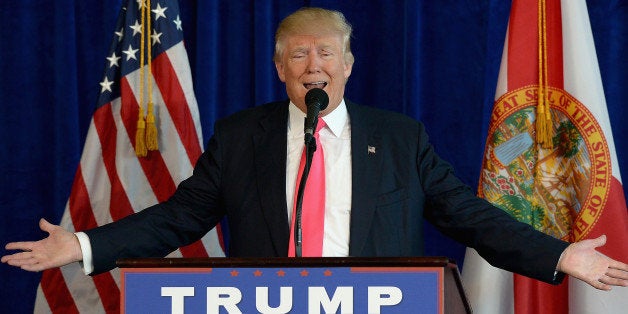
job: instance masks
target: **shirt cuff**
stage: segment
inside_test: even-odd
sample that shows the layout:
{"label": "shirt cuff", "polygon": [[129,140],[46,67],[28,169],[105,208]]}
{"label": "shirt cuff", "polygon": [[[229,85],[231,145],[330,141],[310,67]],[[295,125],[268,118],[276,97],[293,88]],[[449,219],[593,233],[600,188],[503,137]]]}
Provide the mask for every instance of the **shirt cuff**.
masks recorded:
{"label": "shirt cuff", "polygon": [[558,261],[556,265],[553,279],[554,283],[560,283],[563,281],[565,274],[559,270],[558,270],[561,259],[562,260],[566,250],[565,248],[561,254]]}
{"label": "shirt cuff", "polygon": [[88,235],[83,232],[76,232],[75,235],[79,242],[82,254],[82,260],[83,261],[79,262],[85,274],[87,275],[91,274],[94,270],[91,245]]}

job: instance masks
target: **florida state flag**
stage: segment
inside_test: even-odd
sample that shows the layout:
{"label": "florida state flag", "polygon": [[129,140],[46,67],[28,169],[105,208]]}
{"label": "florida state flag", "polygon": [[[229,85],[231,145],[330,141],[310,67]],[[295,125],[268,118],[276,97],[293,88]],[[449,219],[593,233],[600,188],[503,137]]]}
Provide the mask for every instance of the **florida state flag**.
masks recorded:
{"label": "florida state flag", "polygon": [[[572,242],[607,234],[607,244],[598,250],[605,254],[621,261],[628,261],[628,215],[594,44],[585,0],[513,0],[489,129],[479,187],[479,195],[520,220],[547,234]],[[628,308],[628,288],[616,287],[610,292],[599,291],[576,279],[568,278],[560,286],[554,286],[494,268],[487,263],[473,250],[468,249],[464,265],[464,282],[472,305],[476,313],[624,313]]]}

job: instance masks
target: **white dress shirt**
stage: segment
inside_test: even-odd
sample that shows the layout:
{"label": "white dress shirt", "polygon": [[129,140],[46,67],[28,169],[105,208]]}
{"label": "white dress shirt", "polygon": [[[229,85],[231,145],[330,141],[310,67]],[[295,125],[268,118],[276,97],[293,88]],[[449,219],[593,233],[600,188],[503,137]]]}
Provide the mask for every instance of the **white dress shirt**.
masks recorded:
{"label": "white dress shirt", "polygon": [[[323,247],[322,256],[348,256],[349,250],[349,234],[351,207],[351,193],[352,189],[351,172],[351,134],[349,118],[344,99],[336,109],[322,118],[327,125],[319,131],[319,138],[323,147],[325,166],[326,201],[325,210]],[[290,102],[287,147],[286,186],[286,196],[289,222],[293,212],[297,174],[304,146],[304,119],[307,115]]]}
{"label": "white dress shirt", "polygon": [[[351,176],[351,132],[349,118],[344,99],[336,109],[322,118],[327,126],[319,131],[319,137],[324,150],[326,191],[325,219],[324,223],[323,256],[348,256],[349,250],[349,239],[352,183]],[[289,106],[289,117],[287,139],[286,194],[288,213],[288,221],[291,221],[296,187],[296,178],[304,144],[304,119],[306,115],[291,102]],[[80,244],[83,257],[82,265],[85,274],[93,273],[93,257],[89,238],[84,232],[75,232]]]}

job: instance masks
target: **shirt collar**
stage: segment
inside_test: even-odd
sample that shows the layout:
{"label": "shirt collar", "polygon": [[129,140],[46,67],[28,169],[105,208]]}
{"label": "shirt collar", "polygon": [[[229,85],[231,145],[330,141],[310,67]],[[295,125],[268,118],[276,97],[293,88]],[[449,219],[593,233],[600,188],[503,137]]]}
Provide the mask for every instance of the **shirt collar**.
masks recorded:
{"label": "shirt collar", "polygon": [[[331,112],[322,118],[325,122],[333,134],[337,137],[341,135],[348,118],[348,113],[344,99],[342,99],[340,104]],[[302,112],[294,103],[290,102],[289,109],[289,117],[288,132],[292,134],[303,133],[304,127],[304,118],[306,117],[306,113]]]}

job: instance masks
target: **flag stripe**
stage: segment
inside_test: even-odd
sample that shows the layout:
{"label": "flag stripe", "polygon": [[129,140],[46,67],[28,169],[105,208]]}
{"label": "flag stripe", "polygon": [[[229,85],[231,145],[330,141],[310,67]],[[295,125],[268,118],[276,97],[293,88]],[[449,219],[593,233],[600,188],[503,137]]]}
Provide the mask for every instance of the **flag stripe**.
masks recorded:
{"label": "flag stripe", "polygon": [[70,213],[72,218],[72,222],[75,228],[83,230],[98,227],[90,205],[89,198],[85,184],[83,180],[82,169],[83,168],[79,167],[75,176],[73,184],[73,193],[70,195],[68,204]]}
{"label": "flag stripe", "polygon": [[[539,46],[539,28],[538,21],[539,17],[538,5],[531,5],[538,1],[515,1],[513,4],[514,24],[512,28],[513,32],[509,37],[509,43],[515,43],[516,49],[509,50],[508,57],[508,89],[511,90],[532,84],[544,86],[545,82],[539,82],[539,54],[539,49],[546,49],[544,57],[546,69],[542,74],[547,76],[547,84],[552,87],[563,88],[563,68],[561,18],[560,1],[545,1],[546,7],[546,27],[541,30],[545,32],[545,47]],[[545,283],[513,273],[514,307],[514,313],[528,313],[543,312],[559,314],[568,312],[568,287],[566,282],[558,286],[551,286]]]}
{"label": "flag stripe", "polygon": [[[200,123],[200,115],[198,106],[189,104],[195,104],[196,100],[194,94],[193,83],[189,67],[189,63],[183,40],[169,49],[166,53],[182,89],[193,121],[199,121],[199,123],[195,123],[196,132],[198,139],[199,147],[203,147],[204,143],[202,134],[203,134]],[[195,159],[192,164],[196,163]]]}
{"label": "flag stripe", "polygon": [[[136,157],[135,149],[132,144],[131,135],[127,129],[126,125],[130,123],[135,126],[137,122],[137,116],[131,117],[129,113],[132,110],[137,113],[137,108],[133,108],[132,102],[128,99],[118,98],[111,102],[112,108],[113,118],[119,131],[117,135],[116,154],[116,170],[124,188],[132,209],[135,212],[139,211],[158,202],[154,191],[151,187],[149,182],[140,164],[140,158]],[[128,74],[129,82],[133,80],[133,74]],[[122,86],[126,85],[124,77],[120,83]],[[162,174],[167,176],[167,173]],[[106,208],[107,212],[110,209]],[[135,138],[133,133],[133,139]]]}
{"label": "flag stripe", "polygon": [[[175,191],[176,186],[172,178],[168,175],[169,171],[164,162],[161,155],[158,151],[151,151],[146,158],[139,158],[139,163],[158,202],[164,202]],[[134,136],[137,129],[137,117],[139,113],[139,106],[136,99],[133,95],[127,79],[121,79],[121,86],[122,110],[125,111],[121,113],[124,126],[127,132],[132,148],[136,145]]]}
{"label": "flag stripe", "polygon": [[[52,312],[50,307],[48,303],[46,302],[42,302],[39,300],[46,300],[46,297],[40,284],[37,289],[35,307],[34,305],[33,313],[50,313]],[[71,313],[71,311],[68,312]]]}
{"label": "flag stripe", "polygon": [[563,48],[562,29],[561,6],[560,1],[546,1],[547,7],[546,17],[547,21],[546,29],[547,35],[547,66],[548,84],[550,86],[562,89],[564,85],[563,68]]}
{"label": "flag stripe", "polygon": [[[618,161],[606,103],[593,37],[585,3],[578,1],[568,1],[563,4],[563,31],[564,41],[569,42],[573,49],[564,49],[564,62],[570,62],[571,66],[565,67],[565,89],[584,104],[591,104],[588,109],[592,113],[602,129],[607,141],[608,149],[611,153],[611,165],[619,165]],[[613,176],[621,183],[621,175],[618,167],[615,166],[611,168]]]}
{"label": "flag stripe", "polygon": [[[176,128],[157,85],[153,82],[153,100],[155,104],[156,120],[156,125],[160,131],[159,137],[160,149],[163,153],[160,155],[166,165],[171,178],[175,182],[180,182],[187,177],[187,174],[192,172],[193,167],[188,158],[180,158],[187,155],[184,144],[179,136]],[[127,75],[122,83],[126,87],[131,89],[121,91],[130,96],[125,96],[125,102],[123,107],[113,111],[120,116],[116,116],[116,121],[124,121],[122,128],[127,129],[127,126],[131,126],[127,132],[129,136],[124,137],[125,141],[130,136],[134,139],[127,146],[119,144],[121,150],[136,142],[134,137],[137,117],[139,107],[136,96],[139,92],[138,81],[139,83],[139,71],[135,71]],[[184,122],[186,127],[190,127],[190,123]],[[117,101],[114,101],[114,108],[117,106]],[[129,197],[133,200],[133,194]],[[129,168],[139,168],[139,166]],[[166,175],[165,171],[162,175]],[[134,183],[140,185],[140,183]]]}
{"label": "flag stripe", "polygon": [[[159,152],[149,152],[148,158],[140,158],[139,162],[158,201],[163,202],[173,193],[176,188],[171,176],[163,174],[171,173],[170,172]],[[136,75],[129,75],[130,79],[125,78],[121,79],[121,94],[122,104],[120,114],[127,134],[134,135],[137,127],[136,118],[139,113],[139,105],[135,96],[133,87],[129,83]],[[209,256],[202,242],[198,241],[179,249],[184,257],[207,257]],[[131,146],[135,147],[135,137],[129,136],[131,142]],[[172,87],[173,85],[166,82],[162,84]],[[171,145],[174,143],[165,143],[164,145]],[[163,115],[160,119],[167,120]],[[161,76],[154,73],[156,78]],[[193,129],[186,126],[185,129]],[[180,137],[177,142],[181,142]],[[196,141],[191,141],[193,145]],[[155,61],[154,65],[159,64]],[[179,124],[185,124],[183,121]],[[164,99],[162,96],[159,100]],[[164,66],[169,66],[169,63]],[[168,101],[164,100],[165,104]]]}
{"label": "flag stripe", "polygon": [[[178,83],[178,79],[167,54],[162,54],[154,60],[153,67],[153,71],[156,83],[160,90],[165,103],[174,125],[179,135],[182,140],[191,164],[195,164],[201,153],[201,149],[197,140],[198,136],[195,128],[190,126],[188,123],[193,120],[183,91],[181,87]],[[173,84],[174,81],[178,84]]]}
{"label": "flag stripe", "polygon": [[607,235],[607,244],[597,249],[606,255],[618,260],[624,261],[628,260],[628,249],[625,248],[628,241],[628,216],[623,208],[626,208],[626,201],[623,194],[623,189],[621,184],[616,178],[612,178],[608,200],[606,204],[606,208],[603,215],[600,215],[595,227],[591,231],[587,238],[595,238],[602,235]]}
{"label": "flag stripe", "polygon": [[[118,131],[112,110],[112,105],[108,104],[99,108],[94,114],[93,119],[93,124],[97,133],[102,149],[103,164],[109,178],[110,188],[110,198],[108,211],[114,221],[122,218],[134,212],[118,173],[116,159],[118,148],[118,140],[122,135]],[[110,273],[104,273],[92,278],[105,310],[118,308],[119,304],[119,291],[114,279]],[[76,215],[91,215],[92,211],[81,211]],[[123,79],[120,81],[124,82],[127,80]]]}
{"label": "flag stripe", "polygon": [[104,309],[108,313],[114,313],[118,311],[120,303],[120,292],[118,287],[111,273],[108,272],[93,276],[92,278],[97,289]]}
{"label": "flag stripe", "polygon": [[[111,205],[109,197],[111,190],[111,185],[107,175],[105,174],[104,162],[102,158],[102,149],[94,123],[92,118],[90,124],[79,167],[81,172],[81,179],[84,186],[84,192],[80,193],[81,202],[87,209],[91,208],[91,212],[80,212],[76,215],[82,214],[93,215],[97,225],[76,225],[73,221],[79,217],[72,217],[72,222],[68,221],[68,226],[74,230],[83,230],[86,228],[90,228],[112,222],[113,220],[109,211]],[[79,193],[82,189],[78,187]],[[69,206],[66,210],[71,210]],[[84,172],[83,169],[89,169]]]}
{"label": "flag stripe", "polygon": [[514,299],[515,309],[514,313],[540,313],[563,314],[569,313],[568,298],[568,280],[566,280],[559,286],[555,286],[526,277],[517,274],[513,274]]}
{"label": "flag stripe", "polygon": [[538,32],[530,32],[531,29],[537,30],[537,15],[536,6],[533,6],[529,3],[524,4],[513,0],[510,17],[508,39],[508,49],[507,53],[508,59],[508,73],[515,73],[518,75],[507,75],[508,82],[507,86],[509,90],[528,85],[538,83],[538,68],[537,64],[530,64],[530,60],[536,60],[538,55],[538,51],[535,46],[538,41]]}
{"label": "flag stripe", "polygon": [[[508,66],[508,91],[528,85],[538,85],[539,75],[538,19],[538,7],[529,2],[514,1],[513,4],[508,36]],[[549,61],[547,65],[548,82],[550,86],[563,88],[563,75],[561,17],[560,1],[547,1],[547,39],[547,57]]]}
{"label": "flag stripe", "polygon": [[181,253],[183,257],[209,257],[209,255],[203,244],[201,240],[199,240],[195,242],[186,246],[179,248],[179,250]]}
{"label": "flag stripe", "polygon": [[[73,192],[70,196],[68,205],[72,220],[73,225],[77,228],[83,230],[98,227],[90,205],[89,198],[85,184],[83,180],[82,169],[80,166],[77,171],[73,185]],[[117,309],[119,302],[119,292],[111,290],[117,287],[110,273],[105,273],[93,277],[94,284],[100,296],[101,302],[105,309]],[[98,110],[104,110],[109,106],[103,106]],[[65,281],[61,281],[65,287]],[[44,287],[47,285],[41,285]],[[67,293],[69,294],[69,289]]]}
{"label": "flag stripe", "polygon": [[42,290],[48,302],[51,309],[56,309],[52,312],[66,313],[79,313],[79,312],[76,306],[59,268],[53,268],[43,272],[41,282]]}
{"label": "flag stripe", "polygon": [[111,186],[110,202],[111,206],[109,211],[114,221],[118,220],[133,213],[132,207],[116,170],[116,151],[117,131],[110,105],[106,106],[102,106],[94,115],[94,124],[99,137],[102,148],[102,152],[104,164]]}

